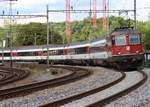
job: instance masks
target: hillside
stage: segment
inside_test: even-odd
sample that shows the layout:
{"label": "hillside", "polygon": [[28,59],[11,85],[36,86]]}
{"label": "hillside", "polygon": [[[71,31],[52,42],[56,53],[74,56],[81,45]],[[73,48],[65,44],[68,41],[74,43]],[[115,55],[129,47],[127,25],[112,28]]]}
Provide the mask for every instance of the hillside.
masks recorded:
{"label": "hillside", "polygon": [[[44,23],[28,23],[30,24],[26,24],[20,25],[21,24],[16,24],[12,26],[13,32],[13,46],[21,46],[34,45],[36,41],[36,45],[41,45],[46,44],[47,37],[46,34],[46,24]],[[96,30],[93,26],[92,27],[88,18],[87,18],[82,21],[77,21],[71,22],[71,28],[72,42],[77,42],[82,41],[89,40],[90,37],[91,41],[93,39],[105,36],[108,32],[103,32],[102,29],[102,23],[101,18],[97,20],[97,26]],[[57,44],[62,44],[63,42],[66,43],[65,32],[65,22],[60,22],[58,23],[50,23],[50,43]],[[137,28],[143,35],[143,41],[145,48],[146,49],[150,49],[150,22],[139,22],[138,20],[137,24]],[[126,20],[120,17],[116,17],[112,16],[110,18],[110,32],[115,28],[117,27],[130,26],[128,25],[133,26],[133,21],[131,20]],[[9,27],[7,24],[4,28],[0,28],[0,39],[6,39],[6,35],[7,35],[9,31]]]}

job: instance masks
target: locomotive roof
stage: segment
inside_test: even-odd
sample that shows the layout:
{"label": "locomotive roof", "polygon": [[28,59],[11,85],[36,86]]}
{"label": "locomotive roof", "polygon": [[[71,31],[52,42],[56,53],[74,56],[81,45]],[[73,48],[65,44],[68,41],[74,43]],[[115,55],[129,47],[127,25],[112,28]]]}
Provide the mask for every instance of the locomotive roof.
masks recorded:
{"label": "locomotive roof", "polygon": [[135,29],[126,27],[124,28],[117,28],[110,34],[113,35],[118,35],[123,34],[127,34],[140,33]]}

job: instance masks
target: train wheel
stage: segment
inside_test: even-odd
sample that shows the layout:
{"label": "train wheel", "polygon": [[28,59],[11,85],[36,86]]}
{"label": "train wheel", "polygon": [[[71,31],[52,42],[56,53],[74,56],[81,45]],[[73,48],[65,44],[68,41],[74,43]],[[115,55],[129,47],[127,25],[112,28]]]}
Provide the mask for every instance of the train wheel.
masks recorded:
{"label": "train wheel", "polygon": [[117,64],[116,66],[117,70],[121,71],[120,70],[122,69],[120,65]]}

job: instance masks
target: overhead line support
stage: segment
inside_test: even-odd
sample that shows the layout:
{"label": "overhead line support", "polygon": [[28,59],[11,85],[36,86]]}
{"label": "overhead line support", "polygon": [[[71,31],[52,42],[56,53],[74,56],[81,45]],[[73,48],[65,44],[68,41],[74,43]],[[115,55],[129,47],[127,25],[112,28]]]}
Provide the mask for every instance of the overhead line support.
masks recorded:
{"label": "overhead line support", "polygon": [[135,26],[134,24],[135,28],[137,27],[136,18],[136,0],[134,0],[134,20]]}
{"label": "overhead line support", "polygon": [[66,0],[66,38],[69,45],[71,41],[71,36],[70,23],[70,10],[71,12],[70,7],[70,0]]}
{"label": "overhead line support", "polygon": [[47,20],[47,69],[49,66],[49,27],[50,29],[49,22],[49,11],[48,13],[49,8],[47,4],[47,18],[46,16]]}

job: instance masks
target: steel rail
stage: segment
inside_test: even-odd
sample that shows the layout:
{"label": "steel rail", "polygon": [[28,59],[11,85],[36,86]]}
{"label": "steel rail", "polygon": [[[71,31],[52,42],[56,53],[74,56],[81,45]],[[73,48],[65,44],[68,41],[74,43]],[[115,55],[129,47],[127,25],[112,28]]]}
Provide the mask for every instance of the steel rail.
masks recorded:
{"label": "steel rail", "polygon": [[75,100],[80,99],[82,98],[90,95],[98,92],[108,88],[118,83],[123,80],[126,76],[127,75],[123,72],[121,72],[122,76],[116,80],[103,86],[97,88],[86,92],[83,92],[83,93],[72,96],[65,99],[62,99],[51,103],[40,106],[41,107],[56,107],[66,104]]}
{"label": "steel rail", "polygon": [[16,87],[2,90],[0,90],[0,99],[6,99],[11,97],[11,98],[15,96],[15,97],[23,94],[28,94],[34,91],[38,91],[43,89],[48,88],[56,87],[61,85],[68,84],[68,83],[76,81],[86,77],[90,75],[91,73],[91,71],[89,71],[86,69],[74,67],[64,66],[53,66],[53,68],[60,68],[64,69],[71,70],[72,73],[68,75],[66,75],[62,77],[49,80],[35,83],[21,86]]}
{"label": "steel rail", "polygon": [[3,77],[0,79],[0,86],[2,82],[7,80],[13,77],[13,73],[12,72],[4,71],[0,71],[0,75]]}
{"label": "steel rail", "polygon": [[29,71],[22,70],[13,68],[8,68],[0,67],[1,71],[0,71],[3,75],[4,73],[4,78],[0,80],[0,86],[5,85],[9,83],[16,82],[14,81],[20,80],[28,76],[29,75]]}
{"label": "steel rail", "polygon": [[105,105],[123,96],[128,94],[134,90],[138,88],[145,83],[148,77],[147,74],[142,71],[139,72],[143,75],[143,79],[136,84],[129,88],[119,93],[109,97],[105,99],[92,104],[86,107],[100,107]]}

